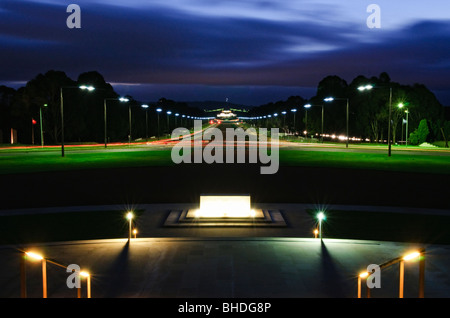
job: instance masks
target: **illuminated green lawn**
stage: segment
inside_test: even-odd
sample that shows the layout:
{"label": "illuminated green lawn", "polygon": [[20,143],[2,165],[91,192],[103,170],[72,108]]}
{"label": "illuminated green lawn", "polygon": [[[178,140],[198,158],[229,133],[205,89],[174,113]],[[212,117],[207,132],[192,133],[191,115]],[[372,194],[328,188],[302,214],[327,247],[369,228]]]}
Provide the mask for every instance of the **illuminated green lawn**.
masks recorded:
{"label": "illuminated green lawn", "polygon": [[[0,174],[13,173],[21,173],[83,169],[117,168],[122,167],[165,166],[176,165],[171,161],[171,148],[163,149],[135,148],[131,150],[124,148],[122,152],[118,147],[110,151],[100,151],[88,149],[73,151],[66,151],[66,157],[61,157],[59,150],[47,151],[15,152],[0,151]],[[334,168],[370,169],[390,171],[415,172],[450,174],[450,155],[429,152],[421,154],[407,152],[395,153],[389,158],[386,153],[373,153],[348,151],[332,151],[325,148],[320,150],[286,149],[280,148],[280,166],[304,166]]]}
{"label": "illuminated green lawn", "polygon": [[343,152],[291,150],[284,150],[280,149],[280,164],[288,166],[305,166],[320,167],[339,168],[368,169],[407,172],[422,172],[427,173],[450,174],[450,156],[446,155],[440,155],[432,153],[426,154],[396,153],[389,157],[384,153]]}
{"label": "illuminated green lawn", "polygon": [[0,156],[0,174],[11,173],[23,173],[49,171],[55,171],[81,169],[92,169],[147,166],[165,166],[173,164],[170,154],[170,149],[165,150],[128,151],[100,152],[90,152],[74,153],[66,152],[65,157],[61,156],[60,152],[34,153],[17,153],[5,156]]}

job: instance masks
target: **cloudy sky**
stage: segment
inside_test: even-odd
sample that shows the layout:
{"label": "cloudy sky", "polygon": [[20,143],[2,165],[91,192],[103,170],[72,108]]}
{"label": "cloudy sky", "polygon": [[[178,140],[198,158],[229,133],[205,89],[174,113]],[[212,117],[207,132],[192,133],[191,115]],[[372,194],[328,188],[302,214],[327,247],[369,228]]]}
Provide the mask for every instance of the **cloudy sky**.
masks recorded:
{"label": "cloudy sky", "polygon": [[[37,75],[52,69],[65,71],[69,77],[76,79],[80,73],[93,70],[100,72],[119,94],[128,94],[142,101],[152,101],[162,97],[181,101],[200,100],[226,100],[239,104],[254,105],[286,99],[293,94],[308,98],[314,95],[319,81],[327,75],[338,75],[349,82],[358,75],[376,76],[385,71],[395,81],[405,84],[422,83],[432,90],[444,105],[450,105],[450,2],[445,0],[308,0],[80,0],[0,0],[0,84],[19,87]],[[70,14],[65,11],[71,2],[81,7],[81,29],[69,29],[65,22]],[[367,20],[371,13],[366,11],[370,4],[377,4],[381,10],[381,28],[368,28]]]}

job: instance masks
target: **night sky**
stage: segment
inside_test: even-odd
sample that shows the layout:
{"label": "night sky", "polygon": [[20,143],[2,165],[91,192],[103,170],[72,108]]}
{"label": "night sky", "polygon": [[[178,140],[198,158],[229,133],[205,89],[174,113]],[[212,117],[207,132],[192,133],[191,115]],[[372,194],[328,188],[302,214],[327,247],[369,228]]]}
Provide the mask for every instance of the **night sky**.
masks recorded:
{"label": "night sky", "polygon": [[[0,0],[0,84],[18,88],[37,75],[51,69],[63,71],[74,80],[81,73],[94,70],[100,72],[119,94],[128,94],[141,101],[155,101],[161,97],[179,101],[226,100],[237,104],[256,105],[286,99],[293,94],[306,98],[314,96],[319,81],[329,75],[338,75],[349,82],[358,75],[377,76],[382,72],[387,72],[392,80],[404,84],[422,83],[435,93],[442,104],[450,106],[450,2],[445,0],[348,0],[342,1],[260,0],[96,0],[92,1],[80,0]],[[73,2],[81,7],[81,29],[70,29],[66,26],[67,6]],[[381,28],[368,28],[366,21],[370,14],[366,9],[373,2],[381,7]]]}

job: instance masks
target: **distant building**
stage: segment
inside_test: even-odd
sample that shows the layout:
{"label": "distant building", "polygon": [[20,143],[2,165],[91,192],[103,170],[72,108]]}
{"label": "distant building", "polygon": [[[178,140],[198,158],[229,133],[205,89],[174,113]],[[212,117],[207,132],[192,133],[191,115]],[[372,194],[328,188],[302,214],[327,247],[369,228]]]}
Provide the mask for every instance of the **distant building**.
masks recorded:
{"label": "distant building", "polygon": [[236,114],[232,113],[231,110],[221,110],[223,111],[216,116],[221,119],[228,120],[236,118]]}

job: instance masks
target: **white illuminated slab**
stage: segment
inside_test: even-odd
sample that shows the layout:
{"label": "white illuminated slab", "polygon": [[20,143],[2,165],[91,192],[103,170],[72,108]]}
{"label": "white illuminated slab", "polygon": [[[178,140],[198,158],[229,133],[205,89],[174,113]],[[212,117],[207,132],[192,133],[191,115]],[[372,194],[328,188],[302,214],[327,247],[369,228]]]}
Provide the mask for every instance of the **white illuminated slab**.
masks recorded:
{"label": "white illuminated slab", "polygon": [[200,198],[200,208],[198,209],[189,210],[189,211],[186,217],[191,218],[191,217],[198,218],[251,218],[264,217],[262,211],[251,209],[250,196],[246,195],[202,195]]}

